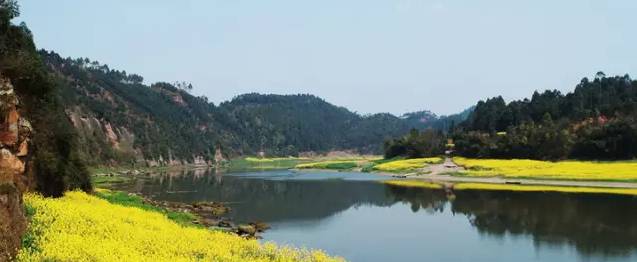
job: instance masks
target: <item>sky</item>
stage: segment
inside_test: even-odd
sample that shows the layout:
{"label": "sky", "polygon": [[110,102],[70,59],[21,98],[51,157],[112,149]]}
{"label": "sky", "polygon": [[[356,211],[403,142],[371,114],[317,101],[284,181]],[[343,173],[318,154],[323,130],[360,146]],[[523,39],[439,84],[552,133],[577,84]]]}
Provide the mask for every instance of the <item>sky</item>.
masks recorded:
{"label": "sky", "polygon": [[185,81],[193,83],[195,95],[204,95],[217,104],[240,94],[252,92],[282,94],[309,93],[362,114],[388,112],[399,115],[411,111],[430,110],[438,114],[457,113],[483,99],[501,95],[508,101],[528,97],[536,90],[557,89],[567,93],[584,77],[592,78],[600,69],[609,75],[637,74],[637,0],[535,0],[531,1],[501,0],[322,0],[318,1],[288,0],[249,1],[239,0],[54,0],[19,0],[22,15],[17,21],[25,21],[34,34],[37,47],[55,51],[65,57],[86,57],[108,65],[112,68],[142,75],[147,83]]}

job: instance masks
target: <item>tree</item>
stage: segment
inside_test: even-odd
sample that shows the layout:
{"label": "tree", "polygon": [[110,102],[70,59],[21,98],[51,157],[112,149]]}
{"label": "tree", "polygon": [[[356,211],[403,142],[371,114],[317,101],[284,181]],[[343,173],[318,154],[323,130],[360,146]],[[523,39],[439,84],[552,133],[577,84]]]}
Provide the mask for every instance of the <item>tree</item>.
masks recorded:
{"label": "tree", "polygon": [[20,112],[29,119],[35,132],[32,137],[31,164],[26,171],[28,175],[35,180],[35,189],[46,196],[61,196],[64,191],[80,188],[87,191],[91,191],[91,186],[89,174],[77,153],[77,139],[75,131],[65,113],[63,105],[60,100],[59,88],[46,72],[43,64],[35,48],[31,34],[25,24],[17,26],[11,24],[11,20],[20,14],[16,1],[8,0],[0,0],[0,72],[2,76],[9,78],[15,88],[16,94],[20,100]]}
{"label": "tree", "polygon": [[400,156],[402,157],[413,158],[428,157],[440,155],[444,153],[445,145],[445,138],[441,131],[438,130],[428,129],[421,132],[413,128],[408,134],[400,138],[385,141],[384,147],[385,151],[384,156],[387,158],[392,158]]}
{"label": "tree", "polygon": [[16,0],[0,0],[0,18],[3,25],[7,26],[9,25],[9,21],[19,16],[20,15],[19,6],[19,5]]}

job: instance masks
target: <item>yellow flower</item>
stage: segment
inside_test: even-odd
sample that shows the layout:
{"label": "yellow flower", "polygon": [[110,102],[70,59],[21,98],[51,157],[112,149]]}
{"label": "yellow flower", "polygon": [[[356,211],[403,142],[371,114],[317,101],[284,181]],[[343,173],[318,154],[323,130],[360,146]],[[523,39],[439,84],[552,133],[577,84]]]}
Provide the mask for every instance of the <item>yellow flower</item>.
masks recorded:
{"label": "yellow flower", "polygon": [[455,156],[454,161],[467,169],[463,174],[471,176],[500,176],[508,178],[526,178],[549,179],[576,180],[619,181],[624,181],[637,180],[637,162],[631,161],[600,162],[580,161],[566,161],[554,162],[531,160],[516,159],[510,160],[486,159],[469,159]]}
{"label": "yellow flower", "polygon": [[432,157],[430,158],[417,158],[413,159],[401,160],[392,161],[380,164],[373,167],[374,170],[388,172],[394,172],[411,171],[422,168],[429,164],[441,163],[443,158],[437,157]]}
{"label": "yellow flower", "polygon": [[[605,188],[558,186],[534,185],[497,184],[481,183],[454,183],[452,189],[456,191],[469,190],[504,191],[537,192],[551,192],[574,193],[597,193],[610,194],[633,195],[637,195],[637,189],[621,188]],[[387,180],[381,182],[393,186],[410,187],[436,189],[442,189],[443,185],[442,184],[421,180]]]}
{"label": "yellow flower", "polygon": [[247,240],[232,234],[204,229],[181,226],[169,220],[162,214],[131,207],[120,206],[81,192],[67,192],[64,197],[57,199],[46,198],[32,194],[25,195],[25,204],[31,209],[35,210],[27,235],[32,239],[32,243],[24,247],[18,254],[17,261],[172,261],[339,261],[343,259],[330,257],[319,251],[310,251],[285,247],[279,247],[272,243],[260,244],[254,240]]}

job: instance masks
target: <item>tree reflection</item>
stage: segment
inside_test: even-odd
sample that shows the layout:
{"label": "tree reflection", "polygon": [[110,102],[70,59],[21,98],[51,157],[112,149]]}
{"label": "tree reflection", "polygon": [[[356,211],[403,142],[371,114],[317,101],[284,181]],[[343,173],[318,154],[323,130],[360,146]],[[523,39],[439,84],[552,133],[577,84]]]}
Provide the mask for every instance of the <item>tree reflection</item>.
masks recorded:
{"label": "tree reflection", "polygon": [[637,198],[617,195],[515,192],[493,191],[458,191],[453,195],[441,190],[392,186],[372,181],[348,181],[336,179],[310,180],[288,179],[292,174],[283,171],[268,173],[273,178],[266,178],[261,172],[259,176],[236,177],[208,171],[203,173],[179,172],[152,176],[145,180],[129,184],[127,190],[139,192],[163,200],[189,202],[214,200],[226,202],[233,209],[230,215],[237,221],[264,221],[270,223],[299,220],[306,221],[318,221],[353,207],[362,205],[389,206],[398,203],[408,204],[413,212],[426,212],[436,215],[444,215],[445,211],[466,216],[470,224],[481,234],[499,238],[507,236],[531,237],[536,246],[573,246],[581,255],[614,256],[628,255],[637,248]]}
{"label": "tree reflection", "polygon": [[[551,246],[567,244],[575,247],[579,253],[586,255],[592,254],[606,256],[628,255],[637,248],[637,198],[630,196],[587,194],[543,193],[492,191],[457,191],[455,200],[449,202],[450,212],[466,215],[471,223],[480,233],[501,238],[507,235],[531,235],[537,246],[547,245]],[[387,185],[389,191],[397,200],[410,202],[413,207],[442,211],[447,201],[443,191],[418,188],[404,188]]]}

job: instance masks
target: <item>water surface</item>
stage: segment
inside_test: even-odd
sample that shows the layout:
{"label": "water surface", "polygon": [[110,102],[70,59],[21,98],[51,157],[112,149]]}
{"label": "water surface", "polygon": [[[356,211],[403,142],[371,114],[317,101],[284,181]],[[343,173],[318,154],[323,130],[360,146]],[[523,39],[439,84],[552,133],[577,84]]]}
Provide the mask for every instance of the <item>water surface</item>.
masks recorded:
{"label": "water surface", "polygon": [[396,187],[379,183],[384,177],[364,173],[346,172],[265,171],[222,174],[206,171],[190,172],[175,174],[159,174],[119,186],[126,190],[142,193],[156,199],[187,202],[202,201],[225,201],[232,209],[230,216],[238,222],[265,221],[273,227],[263,235],[265,241],[324,250],[331,254],[342,256],[352,261],[637,261],[637,198],[632,196],[589,194],[544,193],[489,191],[460,191],[450,195],[441,190]]}

